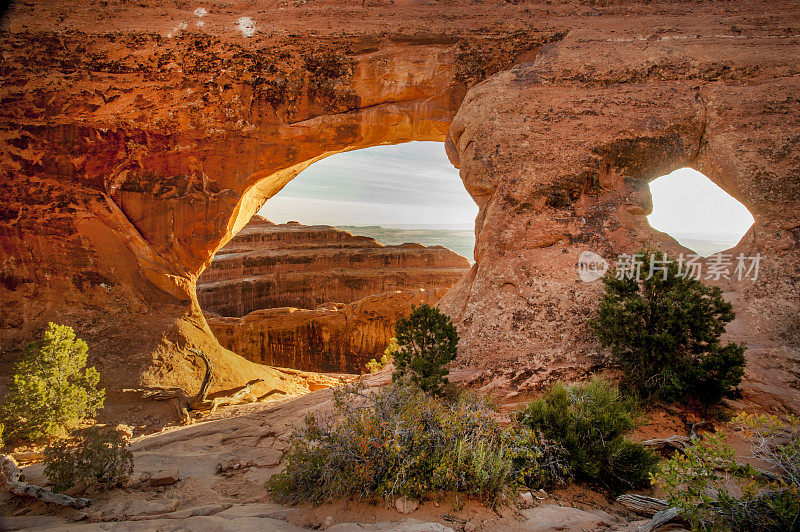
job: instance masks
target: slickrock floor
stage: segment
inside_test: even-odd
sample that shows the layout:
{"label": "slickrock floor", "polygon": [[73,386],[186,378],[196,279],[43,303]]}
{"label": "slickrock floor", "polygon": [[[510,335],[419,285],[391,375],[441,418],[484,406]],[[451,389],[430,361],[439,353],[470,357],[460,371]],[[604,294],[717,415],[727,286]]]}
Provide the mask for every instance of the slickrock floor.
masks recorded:
{"label": "slickrock floor", "polygon": [[[283,453],[293,428],[302,423],[307,413],[331,412],[333,393],[328,389],[268,403],[238,406],[220,409],[211,419],[188,426],[171,428],[155,434],[134,438],[130,446],[135,458],[135,471],[129,486],[93,496],[93,504],[85,510],[61,509],[19,498],[8,498],[3,501],[5,518],[0,523],[2,530],[110,530],[119,531],[236,530],[298,530],[316,528],[339,531],[360,530],[402,531],[491,530],[635,530],[636,523],[610,513],[621,509],[596,493],[572,489],[551,494],[534,508],[525,510],[502,507],[496,511],[469,500],[461,510],[454,510],[453,501],[427,502],[407,516],[384,504],[346,501],[314,508],[309,505],[292,508],[270,502],[265,485],[271,475],[281,470]],[[41,463],[24,467],[28,482],[45,484]],[[371,377],[370,385],[384,384],[386,377]],[[169,485],[152,487],[150,480],[163,482]],[[565,505],[581,506],[583,510]]]}

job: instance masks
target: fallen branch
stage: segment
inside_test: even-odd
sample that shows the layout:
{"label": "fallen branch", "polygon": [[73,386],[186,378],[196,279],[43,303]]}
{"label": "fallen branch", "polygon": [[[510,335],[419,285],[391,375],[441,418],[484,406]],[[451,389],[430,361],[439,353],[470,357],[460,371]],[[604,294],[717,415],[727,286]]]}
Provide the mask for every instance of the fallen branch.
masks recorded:
{"label": "fallen branch", "polygon": [[660,438],[647,440],[643,442],[644,446],[657,448],[661,450],[676,450],[683,453],[688,445],[692,443],[692,439],[687,436],[681,436],[676,435],[666,438]]}
{"label": "fallen branch", "polygon": [[664,500],[648,496],[633,494],[626,494],[619,497],[615,500],[628,510],[644,515],[651,516],[659,512],[668,508],[668,503]]}
{"label": "fallen branch", "polygon": [[673,507],[671,507],[660,511],[653,516],[647,523],[639,527],[638,532],[652,532],[664,525],[679,518],[680,516],[678,509]]}
{"label": "fallen branch", "polygon": [[91,500],[84,498],[75,498],[67,495],[54,493],[43,487],[29,484],[21,481],[22,476],[22,472],[13,458],[4,454],[0,454],[0,487],[5,490],[17,495],[22,495],[32,497],[45,502],[80,509],[87,507],[91,504]]}
{"label": "fallen branch", "polygon": [[690,429],[690,436],[689,436],[691,440],[696,440],[702,437],[697,431],[702,428],[710,427],[712,431],[714,431],[714,427],[712,422],[708,421],[703,421],[701,422],[696,422],[691,424]]}
{"label": "fallen branch", "polygon": [[219,406],[226,406],[238,404],[255,402],[257,398],[251,394],[250,390],[252,386],[265,380],[259,378],[250,381],[241,389],[230,396],[220,397],[213,399],[211,409],[212,415]]}
{"label": "fallen branch", "polygon": [[124,392],[140,393],[142,398],[160,401],[175,400],[177,412],[182,424],[188,424],[193,421],[190,412],[210,411],[210,413],[214,413],[218,407],[246,403],[259,402],[276,393],[286,393],[280,390],[272,390],[259,397],[252,396],[251,387],[264,381],[264,379],[253,379],[231,395],[218,397],[208,401],[207,397],[213,380],[213,365],[208,356],[200,350],[191,347],[186,349],[202,359],[205,365],[205,374],[199,390],[194,396],[190,396],[186,391],[178,387],[170,387],[150,386],[138,389],[123,389]]}
{"label": "fallen branch", "polygon": [[191,401],[189,404],[190,409],[197,405],[204,404],[207,400],[207,395],[213,380],[213,366],[211,361],[206,354],[199,350],[191,347],[188,350],[201,358],[206,366],[204,377],[199,391]]}
{"label": "fallen branch", "polygon": [[287,395],[287,391],[277,389],[273,389],[269,391],[262,395],[257,398],[256,402],[260,402],[265,400],[271,396],[276,394]]}

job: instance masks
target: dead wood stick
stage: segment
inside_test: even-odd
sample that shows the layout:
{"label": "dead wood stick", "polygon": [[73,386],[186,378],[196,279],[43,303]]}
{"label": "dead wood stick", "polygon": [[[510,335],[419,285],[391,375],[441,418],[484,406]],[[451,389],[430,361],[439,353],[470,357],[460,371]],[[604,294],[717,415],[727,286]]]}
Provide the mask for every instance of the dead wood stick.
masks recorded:
{"label": "dead wood stick", "polygon": [[5,490],[17,495],[22,495],[32,497],[45,502],[79,509],[87,507],[91,504],[91,500],[84,498],[75,498],[67,495],[54,493],[43,487],[29,484],[21,481],[22,473],[14,459],[8,455],[0,454],[0,487]]}
{"label": "dead wood stick", "polygon": [[653,447],[661,449],[673,449],[683,453],[685,449],[692,441],[691,437],[675,435],[667,438],[660,438],[647,440],[641,443],[648,447]]}
{"label": "dead wood stick", "polygon": [[273,389],[260,396],[256,399],[256,402],[260,402],[265,400],[271,396],[276,394],[280,394],[285,395],[288,393],[286,391],[277,389]]}
{"label": "dead wood stick", "polygon": [[668,508],[658,512],[646,523],[639,527],[639,532],[652,532],[664,525],[680,517],[678,509],[673,507]]}
{"label": "dead wood stick", "polygon": [[254,385],[264,381],[264,379],[259,378],[250,381],[240,390],[229,396],[215,398],[212,402],[211,413],[214,413],[217,407],[222,406],[238,404],[249,402],[255,402],[256,398],[251,393],[251,387]]}
{"label": "dead wood stick", "polygon": [[203,380],[200,389],[197,394],[190,403],[190,407],[196,404],[202,404],[206,402],[209,389],[213,381],[213,366],[211,361],[207,355],[198,349],[189,347],[188,350],[201,358],[205,364],[206,368]]}
{"label": "dead wood stick", "polygon": [[188,410],[193,410],[207,402],[207,397],[210,387],[213,382],[213,365],[209,357],[201,350],[190,347],[186,349],[193,354],[201,358],[205,366],[204,377],[199,390],[195,396],[191,396],[183,388],[172,386],[148,386],[136,389],[123,389],[123,392],[127,392],[140,393],[143,399],[150,399],[159,401],[178,400],[176,407],[180,417],[186,418]]}
{"label": "dead wood stick", "polygon": [[668,503],[664,500],[647,496],[635,494],[626,494],[618,497],[616,501],[629,510],[643,515],[652,516],[660,511],[668,508]]}
{"label": "dead wood stick", "polygon": [[168,387],[150,386],[138,389],[124,389],[125,392],[142,393],[142,398],[162,401],[176,399],[177,401],[176,408],[183,424],[191,423],[190,411],[205,411],[210,410],[213,414],[218,407],[243,403],[262,401],[274,393],[286,393],[279,390],[273,390],[258,398],[254,397],[251,392],[251,387],[265,380],[260,378],[252,380],[231,395],[217,398],[209,401],[207,397],[213,380],[213,365],[209,357],[201,350],[189,347],[188,351],[202,359],[205,365],[205,374],[199,390],[196,395],[192,397],[184,390],[178,387]]}

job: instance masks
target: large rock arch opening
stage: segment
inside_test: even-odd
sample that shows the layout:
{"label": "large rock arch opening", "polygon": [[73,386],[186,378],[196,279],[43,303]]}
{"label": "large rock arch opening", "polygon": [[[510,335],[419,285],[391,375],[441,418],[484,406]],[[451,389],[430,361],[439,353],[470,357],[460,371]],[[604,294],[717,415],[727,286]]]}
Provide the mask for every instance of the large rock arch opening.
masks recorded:
{"label": "large rock arch opening", "polygon": [[650,225],[678,240],[682,245],[703,256],[707,256],[726,251],[739,243],[755,221],[747,208],[701,173],[691,168],[682,168],[650,181],[649,185],[652,197],[653,208],[648,217]]}
{"label": "large rock arch opening", "polygon": [[[71,30],[31,35],[21,21],[30,21],[12,10],[4,22],[11,28],[2,44],[5,50],[29,50],[9,62],[3,109],[3,212],[0,233],[4,255],[2,267],[4,311],[0,325],[4,369],[47,320],[70,324],[86,339],[112,399],[121,388],[157,384],[196,389],[203,375],[203,365],[186,357],[186,347],[195,346],[207,351],[214,363],[216,388],[227,389],[269,372],[265,386],[281,386],[286,377],[249,362],[220,347],[206,324],[195,296],[195,281],[218,249],[249,220],[262,204],[311,163],[335,153],[378,145],[421,140],[441,142],[469,85],[560,35],[555,30],[514,39],[471,39],[465,35],[391,36],[358,36],[316,39],[311,46],[288,39],[244,39],[239,35],[184,34],[170,38],[138,30],[90,36]],[[33,60],[44,74],[32,86],[27,75]]]}

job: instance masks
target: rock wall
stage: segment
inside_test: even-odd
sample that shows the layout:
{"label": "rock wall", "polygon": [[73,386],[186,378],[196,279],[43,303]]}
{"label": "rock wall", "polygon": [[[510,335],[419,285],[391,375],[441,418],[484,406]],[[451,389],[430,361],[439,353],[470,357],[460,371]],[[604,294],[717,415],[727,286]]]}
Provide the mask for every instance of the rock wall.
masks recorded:
{"label": "rock wall", "polygon": [[[744,204],[756,218],[753,228],[726,257],[762,255],[758,280],[720,279],[717,283],[734,306],[738,318],[728,328],[728,339],[749,343],[744,400],[785,412],[800,408],[797,379],[800,362],[800,110],[798,66],[800,37],[774,15],[744,19],[764,21],[764,27],[746,26],[747,39],[732,24],[725,35],[689,36],[682,29],[615,27],[616,32],[647,37],[647,42],[611,36],[609,29],[595,28],[572,32],[562,42],[543,48],[536,60],[499,73],[470,91],[450,128],[446,145],[452,162],[460,166],[461,178],[481,209],[476,221],[476,267],[440,302],[443,309],[460,318],[460,361],[483,366],[487,351],[493,353],[495,367],[507,367],[510,374],[525,376],[514,387],[535,387],[555,378],[572,378],[603,367],[604,359],[585,323],[596,309],[601,282],[582,282],[576,273],[579,253],[590,249],[612,261],[621,253],[632,253],[651,243],[674,255],[686,251],[668,236],[651,229],[645,216],[652,210],[648,181],[684,166],[696,168]],[[707,277],[713,257],[704,262]]]}
{"label": "rock wall", "polygon": [[[415,140],[444,140],[470,194],[478,204],[476,264],[440,305],[458,319],[462,335],[459,359],[474,366],[514,369],[535,384],[552,377],[582,376],[601,362],[583,324],[593,310],[597,287],[576,280],[577,253],[587,247],[609,257],[648,241],[675,247],[670,239],[647,228],[648,180],[685,164],[699,169],[751,209],[757,225],[735,251],[762,252],[765,270],[757,283],[724,286],[739,314],[730,336],[750,342],[747,394],[761,404],[800,411],[797,384],[800,248],[800,101],[800,6],[795,2],[515,2],[357,3],[332,0],[290,3],[208,2],[202,28],[187,4],[126,3],[103,6],[70,1],[14,3],[2,21],[0,104],[0,280],[0,344],[5,364],[47,319],[70,323],[89,341],[93,359],[114,389],[137,382],[197,386],[201,371],[185,361],[186,345],[201,345],[212,352],[221,381],[240,381],[239,360],[216,343],[195,300],[195,281],[217,250],[278,190],[311,162],[344,150]],[[248,38],[235,27],[239,16],[253,17],[257,31]]]}
{"label": "rock wall", "polygon": [[312,309],[326,302],[350,303],[371,295],[389,291],[424,288],[434,291],[451,287],[469,270],[469,263],[467,259],[441,246],[426,247],[418,244],[384,246],[371,237],[356,236],[329,226],[305,226],[295,222],[277,225],[256,215],[240,232],[221,249],[197,281],[197,296],[203,310],[224,316],[240,317],[255,310],[287,306]]}
{"label": "rock wall", "polygon": [[[219,386],[233,387],[253,378],[242,369],[249,364],[219,346],[206,324],[195,296],[195,282],[216,251],[251,218],[264,202],[313,161],[344,150],[415,140],[443,140],[451,119],[469,85],[561,35],[551,27],[520,34],[477,35],[472,29],[485,21],[483,9],[456,27],[450,19],[431,25],[426,13],[412,14],[420,31],[403,31],[411,18],[389,5],[377,9],[355,8],[345,1],[309,11],[272,4],[257,7],[248,2],[207,3],[202,28],[192,6],[148,3],[89,6],[77,0],[55,5],[49,2],[14,3],[2,20],[0,106],[0,248],[3,252],[0,267],[0,364],[6,370],[22,346],[49,320],[69,324],[89,342],[91,363],[98,365],[109,393],[143,383],[197,388],[203,371],[187,358],[186,346],[202,347],[212,356]],[[262,25],[256,35],[244,36],[236,25],[240,16],[251,16]]]}
{"label": "rock wall", "polygon": [[212,331],[222,345],[253,362],[274,366],[312,371],[361,373],[365,371],[365,364],[372,358],[379,360],[394,333],[394,325],[398,319],[408,316],[413,306],[422,303],[434,305],[447,290],[418,290],[394,291],[369,296],[349,304],[327,304],[315,309],[302,309],[290,307],[257,310],[239,318],[207,315],[207,320]]}

